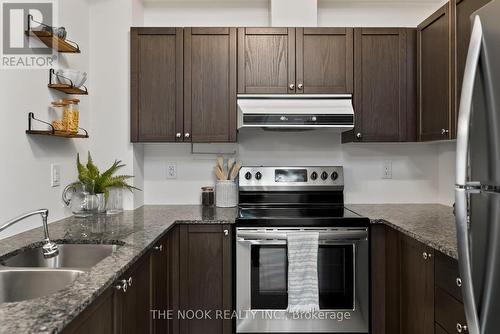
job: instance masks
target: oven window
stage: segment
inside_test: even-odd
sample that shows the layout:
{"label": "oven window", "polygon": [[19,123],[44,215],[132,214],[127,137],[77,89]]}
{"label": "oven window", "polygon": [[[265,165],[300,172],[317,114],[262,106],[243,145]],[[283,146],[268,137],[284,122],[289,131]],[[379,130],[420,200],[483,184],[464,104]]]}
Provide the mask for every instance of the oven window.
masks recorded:
{"label": "oven window", "polygon": [[[252,245],[251,254],[251,309],[286,309],[288,304],[287,285],[288,262],[286,245]],[[338,309],[353,309],[354,297],[354,265],[353,261],[354,249],[352,244],[344,245],[320,245],[318,255],[319,302],[320,308],[325,310]]]}

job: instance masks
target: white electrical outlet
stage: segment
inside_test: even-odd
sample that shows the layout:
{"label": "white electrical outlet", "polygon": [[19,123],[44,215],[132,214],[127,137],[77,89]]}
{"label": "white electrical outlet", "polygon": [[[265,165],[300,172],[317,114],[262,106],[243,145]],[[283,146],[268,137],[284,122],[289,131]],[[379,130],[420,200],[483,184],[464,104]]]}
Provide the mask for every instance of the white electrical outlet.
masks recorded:
{"label": "white electrical outlet", "polygon": [[166,178],[169,179],[177,179],[177,163],[173,162],[169,162],[167,163],[166,174]]}
{"label": "white electrical outlet", "polygon": [[61,176],[60,165],[56,164],[51,164],[51,187],[59,187],[60,185],[60,180]]}
{"label": "white electrical outlet", "polygon": [[384,161],[383,164],[383,169],[382,178],[385,179],[392,179],[392,162],[390,161]]}

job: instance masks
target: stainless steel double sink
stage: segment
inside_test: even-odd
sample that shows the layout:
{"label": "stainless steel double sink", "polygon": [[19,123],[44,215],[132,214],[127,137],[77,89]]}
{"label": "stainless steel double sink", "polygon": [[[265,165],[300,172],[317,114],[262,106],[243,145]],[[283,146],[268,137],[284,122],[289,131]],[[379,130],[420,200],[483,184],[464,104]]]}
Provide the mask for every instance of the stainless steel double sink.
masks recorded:
{"label": "stainless steel double sink", "polygon": [[70,285],[77,277],[113,253],[120,245],[108,244],[58,244],[59,254],[50,258],[44,258],[41,247],[31,248],[6,258],[1,261],[0,272],[0,303],[21,301],[50,295]]}

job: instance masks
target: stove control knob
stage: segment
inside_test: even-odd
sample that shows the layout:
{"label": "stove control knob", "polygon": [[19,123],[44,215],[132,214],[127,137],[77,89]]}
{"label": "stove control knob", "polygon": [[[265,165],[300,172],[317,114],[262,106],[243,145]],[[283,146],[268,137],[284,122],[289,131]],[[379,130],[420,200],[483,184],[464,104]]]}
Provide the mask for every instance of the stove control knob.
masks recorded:
{"label": "stove control knob", "polygon": [[318,175],[317,172],[312,172],[310,178],[311,176],[311,178],[313,181],[317,179]]}
{"label": "stove control knob", "polygon": [[337,180],[338,176],[338,174],[335,170],[331,175],[331,178],[333,181]]}
{"label": "stove control knob", "polygon": [[322,172],[321,177],[322,180],[326,180],[328,177],[328,173],[326,172]]}
{"label": "stove control knob", "polygon": [[250,172],[246,172],[245,174],[245,178],[246,180],[250,180],[252,178],[252,174]]}
{"label": "stove control knob", "polygon": [[259,172],[258,171],[255,175],[255,177],[258,181],[259,180],[262,178],[262,174]]}

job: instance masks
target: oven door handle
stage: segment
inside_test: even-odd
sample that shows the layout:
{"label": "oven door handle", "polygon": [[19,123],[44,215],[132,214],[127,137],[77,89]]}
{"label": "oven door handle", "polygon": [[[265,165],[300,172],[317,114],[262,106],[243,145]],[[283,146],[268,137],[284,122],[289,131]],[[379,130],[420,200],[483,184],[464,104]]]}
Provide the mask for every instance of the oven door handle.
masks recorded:
{"label": "oven door handle", "polygon": [[[367,239],[368,235],[367,231],[363,230],[359,231],[354,230],[350,231],[346,231],[324,232],[319,233],[319,240],[321,241],[325,240],[330,241],[361,240]],[[287,238],[287,233],[273,232],[245,232],[237,231],[237,241],[257,241],[268,240],[273,241],[278,240],[282,240],[286,242]],[[294,233],[293,231],[288,233]]]}

